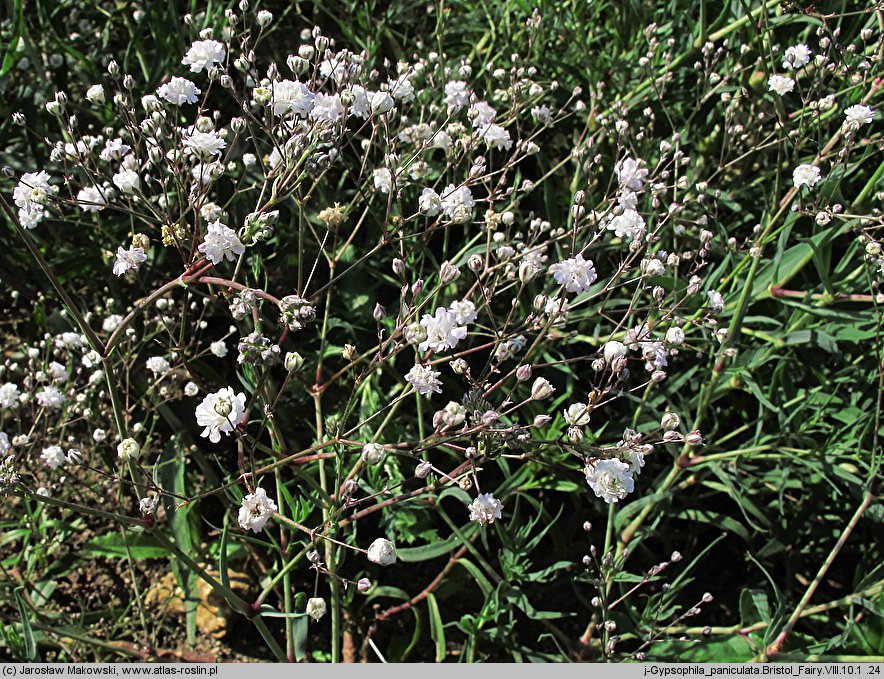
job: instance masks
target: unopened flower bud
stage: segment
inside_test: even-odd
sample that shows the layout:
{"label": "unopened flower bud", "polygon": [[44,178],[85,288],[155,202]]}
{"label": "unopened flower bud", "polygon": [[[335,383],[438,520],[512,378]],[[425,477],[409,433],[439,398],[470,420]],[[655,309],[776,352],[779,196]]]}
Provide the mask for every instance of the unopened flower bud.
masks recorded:
{"label": "unopened flower bud", "polygon": [[469,257],[467,262],[468,266],[472,271],[477,273],[481,272],[484,268],[484,260],[482,256],[478,254],[474,254]]}
{"label": "unopened flower bud", "polygon": [[357,586],[358,591],[365,592],[372,588],[372,582],[367,578],[363,578],[358,581]]}
{"label": "unopened flower bud", "polygon": [[325,614],[327,610],[326,601],[322,598],[310,598],[307,603],[305,613],[316,621],[321,619]]}
{"label": "unopened flower bud", "polygon": [[345,344],[342,350],[342,357],[346,360],[350,361],[354,358],[356,351],[356,346],[349,344]]}
{"label": "unopened flower bud", "polygon": [[701,433],[697,430],[696,430],[689,433],[685,438],[685,442],[691,445],[703,445],[703,437]]}
{"label": "unopened flower bud", "polygon": [[363,446],[361,457],[364,463],[368,465],[376,465],[381,463],[385,456],[385,449],[380,444],[374,443],[369,443]]}
{"label": "unopened flower bud", "polygon": [[301,369],[304,363],[304,358],[297,352],[288,352],[285,357],[284,366],[287,371],[291,373],[296,372]]}
{"label": "unopened flower bud", "polygon": [[552,421],[552,416],[545,414],[540,414],[535,417],[531,425],[537,428],[541,428],[547,425]]}
{"label": "unopened flower bud", "polygon": [[538,272],[537,267],[532,263],[524,260],[519,267],[519,280],[524,284],[526,284],[535,278]]}
{"label": "unopened flower bud", "polygon": [[542,400],[548,398],[554,393],[555,389],[548,380],[539,376],[533,383],[531,391],[531,395],[534,400]]}
{"label": "unopened flower bud", "polygon": [[531,378],[532,374],[532,369],[531,365],[520,365],[516,370],[516,377],[519,382],[526,381]]}
{"label": "unopened flower bud", "polygon": [[417,465],[415,472],[415,476],[418,478],[426,478],[432,470],[432,465],[429,461],[424,461]]}
{"label": "unopened flower bud", "polygon": [[396,553],[392,542],[384,538],[377,538],[368,548],[367,558],[370,562],[378,564],[382,566],[393,565],[396,561]]}
{"label": "unopened flower bud", "polygon": [[392,269],[395,275],[402,275],[405,269],[405,264],[403,260],[398,258],[394,258],[392,262]]}
{"label": "unopened flower bud", "polygon": [[273,18],[273,14],[266,10],[260,10],[257,14],[256,18],[259,26],[263,28],[270,24]]}
{"label": "unopened flower bud", "polygon": [[386,316],[386,312],[383,306],[376,302],[373,312],[373,318],[378,322],[382,321]]}
{"label": "unopened flower bud", "polygon": [[117,450],[119,459],[126,461],[133,459],[137,459],[141,451],[139,444],[132,438],[127,438],[118,443]]}
{"label": "unopened flower bud", "polygon": [[440,271],[440,278],[442,283],[445,284],[452,282],[459,277],[460,273],[459,269],[448,261],[446,260],[442,265]]}
{"label": "unopened flower bud", "polygon": [[627,350],[625,345],[618,341],[611,340],[606,343],[603,348],[603,354],[607,363],[612,364],[616,359],[625,357]]}

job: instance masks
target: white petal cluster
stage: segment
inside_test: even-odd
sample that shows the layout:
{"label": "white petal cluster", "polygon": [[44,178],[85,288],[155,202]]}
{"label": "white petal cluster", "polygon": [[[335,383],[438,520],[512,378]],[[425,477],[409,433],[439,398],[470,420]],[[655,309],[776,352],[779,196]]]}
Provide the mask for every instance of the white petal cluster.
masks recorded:
{"label": "white petal cluster", "polygon": [[421,323],[425,330],[427,335],[426,339],[418,345],[420,351],[432,350],[436,353],[452,349],[467,335],[467,328],[459,324],[457,314],[443,307],[438,307],[434,315],[424,314]]}
{"label": "white petal cluster", "polygon": [[579,252],[574,258],[568,259],[550,266],[549,271],[553,276],[556,282],[564,286],[568,292],[577,293],[587,291],[597,278],[592,260],[585,260]]}
{"label": "white petal cluster", "polygon": [[792,78],[775,74],[768,79],[769,92],[770,90],[781,96],[792,92],[795,86],[795,82]]}
{"label": "white petal cluster", "polygon": [[43,449],[40,457],[44,464],[48,467],[54,470],[64,464],[66,458],[63,449],[57,445],[53,445]]}
{"label": "white petal cluster", "polygon": [[623,499],[634,490],[634,481],[631,471],[630,466],[626,463],[616,459],[599,460],[586,467],[584,471],[587,483],[598,497],[603,499],[610,504]]}
{"label": "white petal cluster", "polygon": [[622,213],[616,216],[608,222],[606,229],[614,232],[617,237],[633,240],[639,240],[645,232],[646,224],[642,216],[635,209],[625,209]]}
{"label": "white petal cluster", "polygon": [[204,428],[201,436],[208,439],[213,443],[219,443],[222,433],[228,436],[243,419],[245,414],[245,397],[244,393],[235,394],[232,387],[225,387],[217,392],[207,395],[197,407],[195,412],[197,424]]}
{"label": "white petal cluster", "polygon": [[191,81],[185,78],[175,76],[169,82],[159,87],[157,91],[158,96],[175,105],[180,106],[187,104],[195,104],[198,100],[198,96],[202,91]]}
{"label": "white petal cluster", "polygon": [[800,188],[804,186],[811,188],[817,184],[822,179],[820,169],[816,166],[808,164],[802,164],[795,168],[793,172],[793,183],[796,188]]}
{"label": "white petal cluster", "polygon": [[77,202],[80,208],[86,212],[98,212],[106,207],[107,202],[101,191],[95,187],[84,187],[77,193]]}
{"label": "white petal cluster", "polygon": [[783,68],[791,68],[795,70],[801,69],[809,63],[812,55],[811,51],[806,44],[797,44],[786,49],[782,64]]}
{"label": "white petal cluster", "polygon": [[874,110],[865,105],[858,104],[849,107],[844,111],[845,115],[845,121],[848,126],[859,128],[862,125],[871,124],[874,118]]}
{"label": "white petal cluster", "polygon": [[13,191],[13,201],[19,209],[18,217],[22,227],[28,229],[34,228],[44,217],[44,205],[48,197],[58,192],[58,188],[49,184],[50,176],[45,170],[37,173],[24,173]]}
{"label": "white petal cluster", "polygon": [[440,198],[442,208],[446,216],[452,221],[456,223],[463,223],[470,220],[472,216],[475,201],[469,188],[465,186],[457,187],[450,183],[443,191]]}
{"label": "white petal cluster", "polygon": [[117,250],[115,263],[113,267],[113,275],[120,276],[131,270],[137,270],[140,266],[147,258],[143,248],[132,246],[126,250],[120,245]]}
{"label": "white petal cluster", "polygon": [[261,532],[267,522],[277,510],[277,505],[271,498],[267,497],[265,489],[259,487],[255,489],[255,492],[245,496],[239,511],[238,518],[239,525],[245,530],[250,530],[256,533]]}
{"label": "white petal cluster", "polygon": [[226,148],[226,143],[216,131],[208,132],[193,131],[184,141],[184,146],[189,149],[197,156],[204,159],[221,154],[222,149]]}
{"label": "white petal cluster", "polygon": [[590,415],[588,407],[585,403],[574,403],[564,410],[563,415],[566,422],[569,426],[582,426],[588,424],[590,420]]}
{"label": "white petal cluster", "polygon": [[494,497],[491,493],[479,494],[476,499],[468,506],[470,513],[470,520],[475,521],[483,525],[494,522],[496,520],[501,518],[503,506],[501,502]]}
{"label": "white petal cluster", "polygon": [[417,364],[405,375],[406,381],[413,387],[418,394],[424,395],[428,395],[432,393],[441,393],[442,382],[439,379],[440,372],[435,371],[428,367]]}
{"label": "white petal cluster", "polygon": [[207,70],[216,64],[220,64],[225,59],[226,51],[223,44],[214,40],[202,40],[194,42],[182,60],[182,64],[189,66],[191,71],[195,73],[199,72],[203,70]]}
{"label": "white petal cluster", "polygon": [[213,264],[217,265],[225,259],[235,261],[236,257],[244,253],[245,248],[234,231],[219,221],[215,221],[207,225],[207,231],[203,243],[198,246],[198,250],[204,254]]}
{"label": "white petal cluster", "polygon": [[273,84],[272,109],[274,115],[282,117],[291,113],[299,117],[305,117],[309,115],[314,105],[314,94],[300,81],[282,80]]}

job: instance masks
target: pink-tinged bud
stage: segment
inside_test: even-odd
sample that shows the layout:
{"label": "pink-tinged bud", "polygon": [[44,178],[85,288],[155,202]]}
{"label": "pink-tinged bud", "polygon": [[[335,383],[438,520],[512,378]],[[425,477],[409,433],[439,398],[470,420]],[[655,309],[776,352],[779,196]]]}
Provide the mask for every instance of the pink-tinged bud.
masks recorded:
{"label": "pink-tinged bud", "polygon": [[423,461],[416,467],[415,472],[415,476],[418,478],[426,478],[432,470],[432,466],[430,462],[426,461]]}
{"label": "pink-tinged bud", "polygon": [[358,591],[365,592],[369,590],[372,586],[372,582],[367,578],[363,578],[358,581],[357,586]]}
{"label": "pink-tinged bud", "polygon": [[484,260],[482,256],[478,254],[472,254],[468,259],[467,263],[469,268],[474,272],[479,273],[484,270]]}
{"label": "pink-tinged bud", "polygon": [[586,532],[590,532],[592,528],[592,526],[591,522],[587,521],[583,523],[583,530]]}
{"label": "pink-tinged bud", "polygon": [[542,414],[536,416],[533,421],[532,425],[537,428],[541,428],[545,426],[551,422],[552,418],[550,415]]}
{"label": "pink-tinged bud", "polygon": [[402,275],[405,269],[405,265],[404,261],[398,258],[394,258],[392,264],[392,269],[395,275]]}
{"label": "pink-tinged bud", "polygon": [[532,399],[537,400],[542,400],[548,398],[555,392],[555,389],[548,380],[539,376],[532,385],[531,394]]}
{"label": "pink-tinged bud", "polygon": [[653,372],[651,376],[652,382],[658,383],[664,381],[668,375],[663,371],[658,370]]}
{"label": "pink-tinged bud", "polygon": [[378,322],[382,321],[386,316],[386,312],[383,306],[376,302],[373,312],[373,318]]}
{"label": "pink-tinged bud", "polygon": [[411,292],[414,297],[418,296],[422,291],[424,285],[424,281],[422,279],[418,279],[411,287]]}
{"label": "pink-tinged bud", "polygon": [[444,261],[440,270],[440,278],[443,284],[446,284],[451,282],[458,278],[460,274],[460,270],[448,261]]}
{"label": "pink-tinged bud", "polygon": [[704,442],[702,434],[697,430],[696,430],[689,433],[685,438],[686,443],[690,445],[703,445]]}
{"label": "pink-tinged bud", "polygon": [[661,428],[669,430],[673,430],[678,428],[680,424],[680,418],[678,414],[670,412],[666,412],[663,416],[661,420]]}
{"label": "pink-tinged bud", "polygon": [[531,378],[532,374],[532,369],[531,365],[522,365],[517,368],[516,373],[517,380],[520,382],[526,381]]}

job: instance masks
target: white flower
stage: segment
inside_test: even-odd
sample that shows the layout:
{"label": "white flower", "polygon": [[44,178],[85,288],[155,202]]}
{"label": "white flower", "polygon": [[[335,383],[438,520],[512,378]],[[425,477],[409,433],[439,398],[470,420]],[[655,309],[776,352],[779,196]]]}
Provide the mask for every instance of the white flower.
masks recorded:
{"label": "white flower", "polygon": [[300,81],[283,80],[273,84],[272,106],[273,114],[277,116],[283,116],[292,113],[300,117],[306,117],[312,110],[314,103],[314,94]]}
{"label": "white flower", "polygon": [[326,614],[327,608],[325,599],[316,597],[308,599],[305,611],[305,613],[316,621],[318,621]]}
{"label": "white flower", "polygon": [[444,92],[445,92],[444,103],[448,106],[449,110],[454,110],[469,105],[470,92],[465,81],[450,81],[445,85]]}
{"label": "white flower", "polygon": [[532,383],[531,394],[532,399],[537,400],[542,400],[548,398],[555,392],[555,388],[553,386],[546,378],[539,377]]}
{"label": "white flower", "polygon": [[185,78],[176,76],[171,78],[170,82],[164,84],[158,88],[157,93],[160,97],[173,104],[179,106],[186,104],[195,104],[198,100],[198,96],[202,91],[191,81]]}
{"label": "white flower", "polygon": [[192,381],[188,381],[184,387],[184,392],[185,396],[192,397],[197,395],[199,391],[198,385]]}
{"label": "white flower", "polygon": [[51,374],[54,381],[59,381],[63,382],[68,380],[68,373],[65,366],[55,361],[49,363],[48,369]]}
{"label": "white flower", "polygon": [[225,49],[222,43],[214,40],[203,40],[194,42],[182,60],[182,64],[189,66],[191,71],[195,73],[203,70],[207,70],[215,64],[220,64],[225,59],[226,53]]}
{"label": "white flower", "polygon": [[102,325],[102,330],[105,332],[112,333],[120,324],[123,320],[123,316],[118,314],[112,314],[103,320]]}
{"label": "white flower", "polygon": [[113,267],[113,271],[114,275],[119,276],[130,270],[137,270],[140,266],[147,258],[143,248],[131,246],[127,251],[121,246],[119,246],[116,255],[116,261]]}
{"label": "white flower", "polygon": [[441,393],[442,382],[438,379],[440,372],[432,370],[431,368],[416,364],[407,374],[405,378],[420,395],[428,395],[432,393]]}
{"label": "white flower", "polygon": [[613,459],[600,460],[585,468],[586,481],[598,497],[603,499],[609,504],[623,499],[634,490],[634,480],[631,474],[629,465],[619,460]]}
{"label": "white flower", "polygon": [[419,199],[419,209],[422,215],[432,217],[438,215],[442,210],[442,204],[439,194],[434,190],[430,188],[424,188]]}
{"label": "white flower", "polygon": [[226,143],[219,135],[216,131],[208,132],[193,131],[184,141],[184,146],[190,149],[196,155],[201,158],[205,159],[215,155],[220,155],[222,149],[226,148]]}
{"label": "white flower", "polygon": [[634,476],[640,475],[642,469],[645,464],[644,454],[639,450],[630,447],[630,448],[625,449],[622,455],[623,460],[629,467],[630,474]]}
{"label": "white flower", "polygon": [[667,331],[665,335],[665,341],[670,344],[677,345],[683,344],[685,339],[685,334],[683,329],[677,326],[672,326]]}
{"label": "white flower", "polygon": [[806,164],[801,164],[793,172],[793,183],[796,188],[800,188],[803,186],[807,186],[811,188],[817,184],[822,179],[820,169],[814,165]]}
{"label": "white flower", "polygon": [[7,409],[11,409],[16,408],[19,402],[19,389],[17,385],[13,383],[4,383],[0,388],[0,407]]}
{"label": "white flower", "polygon": [[791,68],[796,70],[801,68],[808,64],[812,55],[811,51],[805,44],[797,44],[786,49],[782,64],[783,68]]}
{"label": "white flower", "polygon": [[369,118],[371,113],[369,99],[369,93],[361,85],[352,85],[349,90],[352,101],[349,107],[349,114],[365,120]]}
{"label": "white flower", "polygon": [[52,386],[48,386],[36,394],[36,398],[39,405],[46,408],[60,408],[66,400],[66,398],[64,394],[56,388]]}
{"label": "white flower", "polygon": [[508,131],[499,125],[491,124],[482,128],[480,135],[489,148],[509,150],[513,144],[511,137]]}
{"label": "white flower", "polygon": [[394,564],[397,559],[393,543],[386,539],[382,538],[378,538],[371,543],[368,549],[367,557],[370,562],[385,566]]}
{"label": "white flower", "polygon": [[58,189],[49,184],[50,176],[46,171],[41,171],[37,173],[27,173],[23,174],[19,182],[13,191],[13,198],[14,202],[19,208],[26,209],[33,205],[43,205],[50,193],[57,193]]}
{"label": "white flower", "polygon": [[858,104],[849,107],[844,111],[847,125],[857,127],[866,124],[870,124],[874,118],[874,110],[865,105]]}
{"label": "white flower", "polygon": [[724,303],[722,295],[717,291],[711,290],[707,292],[708,303],[707,307],[710,313],[716,314],[721,313],[724,309]]}
{"label": "white flower", "polygon": [[434,315],[424,314],[420,322],[426,331],[427,337],[418,347],[421,352],[430,349],[436,352],[441,352],[455,347],[459,341],[465,338],[467,334],[467,329],[458,323],[456,314],[443,307],[438,307]]}
{"label": "white flower", "polygon": [[550,266],[549,271],[553,276],[556,282],[564,286],[568,292],[577,293],[587,291],[597,278],[592,260],[585,260],[579,252],[574,258],[568,259]]}
{"label": "white flower", "polygon": [[587,405],[583,403],[574,403],[564,410],[564,419],[569,426],[582,426],[588,424],[590,420],[590,414]]}
{"label": "white flower", "polygon": [[[451,427],[458,427],[465,421],[466,413],[464,406],[454,401],[450,401],[442,410],[437,413],[438,419],[445,425]],[[434,424],[438,424],[435,417],[434,415]]]}
{"label": "white flower", "polygon": [[255,489],[254,493],[246,495],[242,502],[238,517],[239,525],[245,530],[251,530],[256,533],[261,532],[267,522],[277,510],[277,505],[271,498],[267,497],[265,489],[259,487]]}
{"label": "white flower", "polygon": [[154,514],[159,504],[159,496],[155,493],[151,491],[151,492],[139,501],[139,510],[143,515],[150,516]]}
{"label": "white flower", "polygon": [[392,97],[388,92],[382,91],[377,91],[368,95],[370,111],[374,115],[382,115],[387,113],[393,109],[395,103]]}
{"label": "white flower", "polygon": [[125,194],[133,194],[140,189],[140,178],[137,172],[127,169],[121,169],[121,171],[115,174],[112,178],[113,183]]}
{"label": "white flower", "polygon": [[640,214],[633,209],[626,209],[620,214],[609,221],[606,228],[614,232],[617,237],[633,240],[637,240],[641,238],[645,231],[646,225],[644,220]]}
{"label": "white flower", "polygon": [[131,147],[124,143],[121,138],[107,140],[104,147],[99,155],[100,159],[106,161],[119,160],[131,150]]}
{"label": "white flower", "polygon": [[207,395],[197,407],[195,413],[198,426],[204,427],[201,437],[208,437],[212,443],[219,443],[222,432],[228,436],[245,417],[245,397],[244,393],[235,394],[231,387],[225,387],[217,392]]}
{"label": "white flower", "polygon": [[414,99],[414,88],[411,82],[409,74],[404,74],[399,76],[395,81],[390,80],[388,84],[390,93],[396,100],[410,101]]}
{"label": "white flower", "polygon": [[392,189],[393,181],[393,176],[391,172],[388,168],[379,168],[374,170],[373,175],[374,187],[384,194],[389,194]]}
{"label": "white flower", "polygon": [[146,366],[154,375],[154,377],[165,374],[170,371],[170,364],[165,358],[157,356],[149,358],[146,362]]}
{"label": "white flower", "polygon": [[501,511],[503,507],[502,503],[498,500],[490,493],[481,494],[468,506],[471,521],[476,521],[483,525],[489,523],[493,523],[496,519],[500,519],[502,515]]}
{"label": "white flower", "polygon": [[636,192],[641,191],[644,185],[644,181],[648,174],[648,170],[641,167],[642,161],[627,157],[617,162],[614,169],[617,176],[620,187]]}
{"label": "white flower", "polygon": [[607,342],[606,342],[603,348],[603,354],[606,362],[611,365],[615,360],[625,356],[627,352],[626,346],[618,341],[612,340]]}
{"label": "white flower", "polygon": [[41,458],[45,465],[54,470],[65,463],[65,457],[63,449],[57,445],[53,445],[42,449]]}
{"label": "white flower", "polygon": [[455,314],[456,322],[460,325],[466,325],[472,323],[476,320],[477,316],[473,302],[466,300],[452,302],[449,308],[449,311]]}
{"label": "white flower", "polygon": [[344,108],[339,94],[330,95],[322,93],[317,93],[314,98],[314,105],[310,113],[310,117],[317,121],[333,123],[344,115]]}
{"label": "white flower", "polygon": [[486,102],[481,101],[472,105],[469,110],[468,116],[472,121],[474,127],[478,128],[489,125],[493,122],[498,112]]}
{"label": "white flower", "polygon": [[768,80],[769,91],[772,91],[781,96],[782,96],[793,91],[796,82],[791,78],[775,74],[770,76]]}
{"label": "white flower", "polygon": [[126,461],[139,458],[141,451],[141,447],[135,439],[130,437],[122,440],[117,447],[118,458],[121,460]]}
{"label": "white flower", "polygon": [[86,95],[87,100],[96,105],[103,105],[105,102],[105,92],[101,84],[97,84],[88,88]]}
{"label": "white flower", "polygon": [[198,246],[198,250],[203,253],[212,263],[217,265],[225,259],[235,261],[237,256],[244,253],[245,248],[234,231],[219,221],[208,224],[203,243]]}
{"label": "white flower", "polygon": [[226,343],[222,340],[218,340],[211,343],[210,346],[210,352],[215,356],[221,358],[225,357],[228,353],[228,349]]}
{"label": "white flower", "polygon": [[77,203],[82,210],[88,212],[96,212],[105,208],[106,204],[106,200],[100,191],[94,187],[84,187],[77,193]]}
{"label": "white flower", "polygon": [[464,186],[457,188],[452,184],[449,184],[443,191],[441,195],[441,202],[442,208],[448,218],[457,223],[463,223],[467,221],[471,218],[475,202],[468,187]]}
{"label": "white flower", "polygon": [[667,359],[668,355],[668,351],[662,342],[655,341],[641,342],[639,346],[642,353],[642,357],[646,362],[644,368],[650,372],[666,367],[668,363]]}

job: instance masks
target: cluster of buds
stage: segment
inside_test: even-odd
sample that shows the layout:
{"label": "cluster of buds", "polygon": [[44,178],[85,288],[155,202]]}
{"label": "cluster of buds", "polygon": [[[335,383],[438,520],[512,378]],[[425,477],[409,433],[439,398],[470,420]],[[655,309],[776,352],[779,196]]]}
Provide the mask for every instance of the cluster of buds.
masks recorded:
{"label": "cluster of buds", "polygon": [[238,345],[238,363],[242,364],[259,365],[270,365],[274,363],[279,359],[280,349],[278,345],[271,342],[271,340],[256,331],[241,339]]}
{"label": "cluster of buds", "polygon": [[297,295],[290,295],[281,299],[279,303],[280,313],[280,322],[293,331],[301,330],[316,318],[316,308],[305,299]]}

